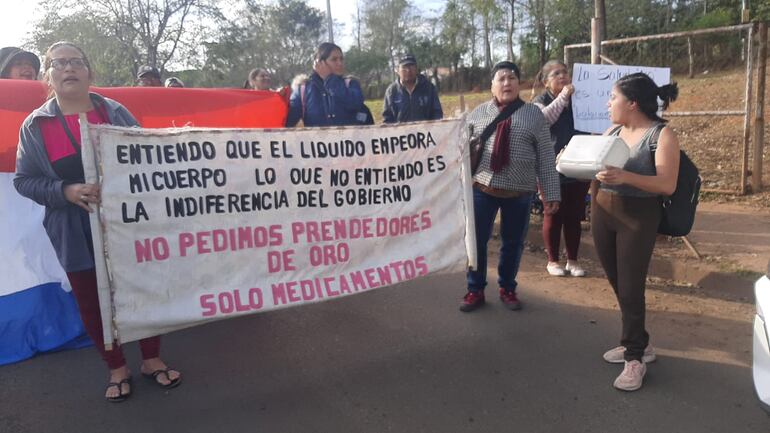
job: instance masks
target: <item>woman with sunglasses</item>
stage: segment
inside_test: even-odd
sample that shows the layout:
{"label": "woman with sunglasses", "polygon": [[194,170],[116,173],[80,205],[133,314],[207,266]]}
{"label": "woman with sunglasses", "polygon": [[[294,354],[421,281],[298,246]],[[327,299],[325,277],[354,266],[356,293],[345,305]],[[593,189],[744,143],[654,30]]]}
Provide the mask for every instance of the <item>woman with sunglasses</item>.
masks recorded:
{"label": "woman with sunglasses", "polygon": [[[126,364],[121,347],[115,344],[110,351],[104,347],[91,233],[88,213],[101,201],[99,185],[86,183],[80,153],[80,141],[79,114],[85,112],[90,123],[123,126],[138,126],[137,121],[127,109],[117,102],[88,91],[94,76],[88,59],[80,48],[70,42],[57,42],[46,51],[43,78],[49,88],[49,100],[27,117],[21,128],[14,184],[19,193],[46,207],[44,226],[73,290],[85,328],[110,370],[110,378],[105,394],[106,399],[113,402],[123,401],[131,395],[131,373]],[[142,354],[141,373],[163,388],[173,388],[181,383],[181,373],[168,367],[159,357],[160,338],[156,336],[139,341]]]}

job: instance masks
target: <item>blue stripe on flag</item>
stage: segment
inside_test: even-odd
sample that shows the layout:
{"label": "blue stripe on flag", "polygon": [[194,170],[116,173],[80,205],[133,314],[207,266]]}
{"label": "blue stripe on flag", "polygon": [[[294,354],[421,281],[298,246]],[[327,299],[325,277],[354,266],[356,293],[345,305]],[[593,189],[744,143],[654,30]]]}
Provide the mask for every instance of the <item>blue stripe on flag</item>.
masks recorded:
{"label": "blue stripe on flag", "polygon": [[0,365],[17,362],[32,357],[37,353],[84,347],[93,344],[85,333],[79,314],[78,308],[73,294],[62,289],[60,283],[48,283],[8,295],[0,297]]}

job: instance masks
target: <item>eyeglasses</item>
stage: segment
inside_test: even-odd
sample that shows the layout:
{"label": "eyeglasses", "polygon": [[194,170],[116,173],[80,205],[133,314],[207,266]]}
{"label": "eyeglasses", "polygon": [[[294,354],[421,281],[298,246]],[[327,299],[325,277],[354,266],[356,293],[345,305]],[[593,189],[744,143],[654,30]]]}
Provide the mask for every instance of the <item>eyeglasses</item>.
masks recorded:
{"label": "eyeglasses", "polygon": [[58,58],[50,60],[50,67],[58,71],[64,70],[68,66],[66,65],[71,65],[73,69],[79,70],[87,67],[86,61],[82,58],[77,57],[75,58]]}

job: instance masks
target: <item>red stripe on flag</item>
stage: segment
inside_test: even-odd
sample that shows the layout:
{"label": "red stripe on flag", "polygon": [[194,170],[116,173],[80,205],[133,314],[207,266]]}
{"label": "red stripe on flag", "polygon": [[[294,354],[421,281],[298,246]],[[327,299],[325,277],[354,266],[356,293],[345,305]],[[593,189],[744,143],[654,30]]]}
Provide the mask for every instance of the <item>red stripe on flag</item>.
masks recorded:
{"label": "red stripe on flag", "polygon": [[[127,107],[143,127],[154,128],[192,126],[226,128],[267,128],[284,126],[288,109],[285,99],[275,92],[236,89],[152,88],[99,88],[93,87],[92,91],[118,101]],[[17,80],[0,80],[0,172],[14,172],[19,129],[25,118],[35,109],[45,102],[46,86],[40,82]]]}

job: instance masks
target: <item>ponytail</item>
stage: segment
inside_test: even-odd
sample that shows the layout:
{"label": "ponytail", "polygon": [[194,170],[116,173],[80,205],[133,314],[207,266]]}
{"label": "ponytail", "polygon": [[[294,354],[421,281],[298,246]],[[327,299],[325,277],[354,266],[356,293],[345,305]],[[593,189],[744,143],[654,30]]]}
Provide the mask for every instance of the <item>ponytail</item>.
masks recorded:
{"label": "ponytail", "polygon": [[662,109],[665,110],[668,108],[670,102],[675,101],[678,96],[678,86],[676,82],[658,87],[657,92],[658,97],[663,101]]}
{"label": "ponytail", "polygon": [[673,83],[658,87],[652,79],[646,74],[640,72],[627,75],[617,80],[614,85],[628,100],[637,103],[640,111],[650,119],[659,122],[666,122],[666,120],[659,117],[657,113],[659,109],[658,98],[660,98],[663,102],[662,110],[667,109],[671,101],[675,100],[678,95],[678,87],[676,83]]}

